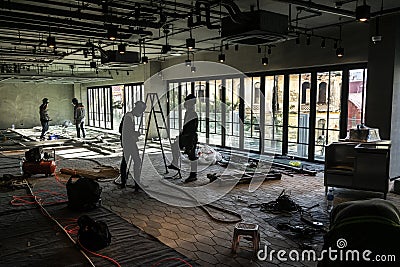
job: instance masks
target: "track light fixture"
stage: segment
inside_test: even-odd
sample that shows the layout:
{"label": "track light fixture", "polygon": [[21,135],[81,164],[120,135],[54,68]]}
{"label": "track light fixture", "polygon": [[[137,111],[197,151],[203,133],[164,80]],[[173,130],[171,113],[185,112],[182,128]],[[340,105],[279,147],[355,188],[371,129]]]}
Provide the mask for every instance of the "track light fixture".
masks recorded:
{"label": "track light fixture", "polygon": [[[147,64],[148,62],[148,57],[146,56],[145,45],[145,40],[144,38],[141,40],[139,40],[139,45],[143,44],[143,56],[141,57],[141,61],[143,64]],[[140,48],[141,50],[141,45]]]}
{"label": "track light fixture", "polygon": [[194,66],[191,67],[191,71],[192,73],[196,72],[196,67]]}
{"label": "track light fixture", "polygon": [[272,51],[271,46],[268,46],[268,55],[271,55]]}
{"label": "track light fixture", "polygon": [[107,28],[107,39],[112,40],[112,41],[116,40],[117,36],[117,26],[113,25],[108,25]]}
{"label": "track light fixture", "polygon": [[344,48],[342,46],[342,25],[340,25],[340,32],[339,36],[340,36],[339,42],[339,46],[336,50],[336,53],[337,57],[342,58],[344,55]]}
{"label": "track light fixture", "polygon": [[262,52],[261,47],[259,44],[257,47],[257,52],[260,53]]}
{"label": "track light fixture", "polygon": [[338,48],[338,40],[335,39],[334,42],[333,48],[336,49]]}
{"label": "track light fixture", "polygon": [[269,62],[268,61],[268,57],[265,57],[265,55],[262,59],[262,64],[265,66],[267,66]]}
{"label": "track light fixture", "polygon": [[[190,37],[186,39],[186,48],[190,50],[194,49],[195,47],[195,40],[192,36],[192,28],[190,27],[189,29]],[[168,34],[168,33],[169,32],[165,33]]]}
{"label": "track light fixture", "polygon": [[125,54],[126,50],[126,44],[122,44],[122,43],[118,45],[118,53],[121,54]]}
{"label": "track light fixture", "polygon": [[311,41],[311,36],[309,35],[307,35],[306,42],[307,45],[310,45]]}
{"label": "track light fixture", "polygon": [[193,38],[190,38],[186,39],[186,48],[190,50],[194,49],[195,47],[195,39]]}
{"label": "track light fixture", "polygon": [[344,55],[344,48],[340,47],[336,49],[336,53],[337,57],[342,58]]}
{"label": "track light fixture", "polygon": [[56,41],[54,36],[49,35],[47,38],[47,46],[50,48],[55,48],[56,44]]}
{"label": "track light fixture", "polygon": [[370,12],[371,8],[370,6],[366,4],[366,0],[364,0],[364,1],[363,5],[359,6],[356,7],[356,19],[361,22],[365,22],[369,20],[371,15]]}
{"label": "track light fixture", "polygon": [[326,39],[324,38],[322,38],[321,44],[321,48],[325,48],[326,46]]}
{"label": "track light fixture", "polygon": [[218,56],[218,61],[222,63],[225,61],[225,53],[224,55],[222,51],[223,45],[222,41],[221,40],[220,53]]}
{"label": "track light fixture", "polygon": [[222,54],[222,53],[218,55],[218,58],[219,62],[223,63],[225,60],[225,54]]}
{"label": "track light fixture", "polygon": [[185,61],[185,65],[188,67],[192,66],[191,65],[191,61],[189,55],[190,57],[189,51],[187,51],[187,59]]}

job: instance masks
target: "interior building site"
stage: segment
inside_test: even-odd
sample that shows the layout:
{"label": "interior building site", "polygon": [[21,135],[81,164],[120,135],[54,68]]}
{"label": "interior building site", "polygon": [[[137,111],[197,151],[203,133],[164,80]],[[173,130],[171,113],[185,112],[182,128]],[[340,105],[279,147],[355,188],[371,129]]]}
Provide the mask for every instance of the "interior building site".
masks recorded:
{"label": "interior building site", "polygon": [[400,2],[394,0],[79,0],[0,0],[0,266],[247,266],[323,266],[400,266],[400,253],[396,244],[400,238],[400,63]]}

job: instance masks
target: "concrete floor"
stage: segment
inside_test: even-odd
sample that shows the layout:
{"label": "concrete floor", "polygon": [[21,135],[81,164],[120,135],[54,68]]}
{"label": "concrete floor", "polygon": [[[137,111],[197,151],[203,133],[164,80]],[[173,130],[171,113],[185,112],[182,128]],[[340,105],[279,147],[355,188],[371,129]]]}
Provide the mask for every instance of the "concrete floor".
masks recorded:
{"label": "concrete floor", "polygon": [[[264,261],[256,260],[252,257],[251,242],[242,238],[236,255],[231,255],[231,246],[234,227],[235,223],[223,223],[213,220],[201,209],[197,207],[189,208],[179,207],[166,204],[151,197],[143,191],[135,192],[133,188],[129,187],[120,190],[111,180],[100,183],[103,189],[102,196],[102,205],[161,241],[203,266],[316,266],[316,262],[281,262],[275,257],[271,260]],[[300,249],[301,244],[283,234],[270,223],[277,215],[260,211],[258,208],[248,208],[249,203],[265,203],[276,199],[283,190],[290,191],[291,196],[300,206],[308,207],[319,204],[314,210],[325,213],[326,205],[323,182],[323,174],[318,172],[317,176],[296,175],[292,177],[288,175],[283,175],[281,180],[265,181],[255,192],[250,192],[247,184],[238,185],[221,199],[213,203],[221,207],[240,213],[244,221],[258,224],[261,232],[261,247],[268,245],[268,249],[281,250]],[[60,147],[57,151],[58,161],[58,168],[68,167],[90,169],[96,168],[97,163],[78,158],[82,156],[83,151],[68,153]],[[94,158],[101,164],[119,167],[121,157],[120,153],[111,153],[104,155],[94,153],[90,148],[81,143],[74,145],[73,149],[83,149],[91,155],[85,158]],[[383,197],[380,193],[363,192],[336,188],[334,204],[349,200]],[[142,177],[146,177],[151,165],[162,174],[163,170],[162,156],[153,149],[149,160],[145,160]],[[221,166],[213,165],[200,171],[198,181],[184,186],[199,187],[208,183],[206,173],[219,173],[225,170]],[[389,192],[387,199],[400,208],[400,196]],[[314,243],[310,246],[317,251],[321,248],[322,243]],[[180,180],[175,180],[171,182],[178,185],[182,184]],[[220,215],[220,211],[213,211],[216,216]],[[238,200],[238,195],[243,198]],[[131,177],[129,183],[133,183]],[[188,174],[184,172],[184,177]]]}

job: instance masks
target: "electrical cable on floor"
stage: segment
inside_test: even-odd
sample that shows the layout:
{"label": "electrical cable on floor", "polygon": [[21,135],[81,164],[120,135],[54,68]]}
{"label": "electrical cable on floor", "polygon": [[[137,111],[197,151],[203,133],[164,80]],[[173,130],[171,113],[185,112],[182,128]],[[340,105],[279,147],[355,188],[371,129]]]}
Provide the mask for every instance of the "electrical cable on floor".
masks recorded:
{"label": "electrical cable on floor", "polygon": [[[183,190],[178,187],[175,187],[170,184],[166,183],[164,180],[160,180],[162,183],[183,193],[189,197],[191,198],[189,199],[177,196],[174,196],[174,198],[178,198],[183,200],[186,201],[194,200],[200,209],[201,209],[213,220],[223,223],[235,223],[239,222],[243,220],[241,215],[239,213],[217,206],[213,204],[203,204],[201,203],[195,198],[187,192]],[[239,219],[227,220],[218,218],[212,215],[212,213],[206,208],[209,207],[214,209],[234,216],[238,218]],[[146,191],[149,191],[154,193],[163,195],[171,197],[169,196],[171,195],[162,192],[150,190],[146,188]]]}
{"label": "electrical cable on floor", "polygon": [[[56,204],[65,203],[69,200],[61,200],[50,202],[45,202],[45,199],[51,196],[61,196],[66,197],[66,195],[61,193],[54,192],[47,190],[39,190],[34,193],[32,188],[31,188],[26,180],[22,181],[29,189],[31,195],[25,196],[13,196],[11,203],[12,205],[17,206],[31,205],[35,204],[39,205],[43,214],[53,220],[60,228],[62,225],[44,209],[43,205],[52,205]],[[109,257],[94,252],[87,249],[78,242],[73,241],[73,238],[68,234],[76,234],[78,230],[76,223],[77,219],[69,219],[76,224],[69,224],[62,229],[69,237],[74,243],[76,246],[77,242],[81,248],[85,251],[99,257],[106,259],[114,264],[118,267],[121,265],[115,260]],[[81,253],[88,259],[93,266],[94,266],[90,260],[84,252],[80,249]],[[37,196],[38,192],[40,194],[45,193],[45,196]],[[61,183],[61,182],[55,173],[56,179]],[[29,199],[33,199],[35,201],[30,201]]]}
{"label": "electrical cable on floor", "polygon": [[[35,201],[34,201],[36,197],[39,202],[43,205],[50,205],[55,204],[66,203],[69,201],[65,198],[68,197],[64,194],[47,190],[39,190],[35,192],[35,196],[26,195],[24,196],[12,196],[12,200],[10,202],[11,205],[16,206],[32,205],[36,203]],[[45,199],[52,197],[57,197],[55,196],[60,196],[64,197],[64,199],[51,202],[46,202]],[[40,194],[44,194],[41,197]],[[30,199],[34,199],[31,202]]]}
{"label": "electrical cable on floor", "polygon": [[44,214],[49,218],[58,226],[59,226],[62,230],[73,243],[79,250],[83,256],[84,256],[91,266],[96,267],[84,251],[78,247],[77,243],[57,220],[50,215],[47,211],[42,205],[36,196],[35,196],[33,191],[28,182],[25,180],[27,188],[28,188],[29,192],[34,198],[36,205],[38,205],[40,208],[43,214]]}

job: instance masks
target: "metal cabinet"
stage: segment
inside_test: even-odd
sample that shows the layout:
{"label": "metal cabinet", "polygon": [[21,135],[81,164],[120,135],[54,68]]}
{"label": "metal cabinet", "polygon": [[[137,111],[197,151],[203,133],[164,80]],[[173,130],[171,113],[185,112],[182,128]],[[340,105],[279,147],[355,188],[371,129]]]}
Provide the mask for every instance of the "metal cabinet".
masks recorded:
{"label": "metal cabinet", "polygon": [[378,141],[380,142],[367,143],[345,142],[336,142],[332,143],[326,147],[324,181],[326,194],[329,186],[369,191],[382,192],[385,199],[388,191],[389,177],[390,141]]}

